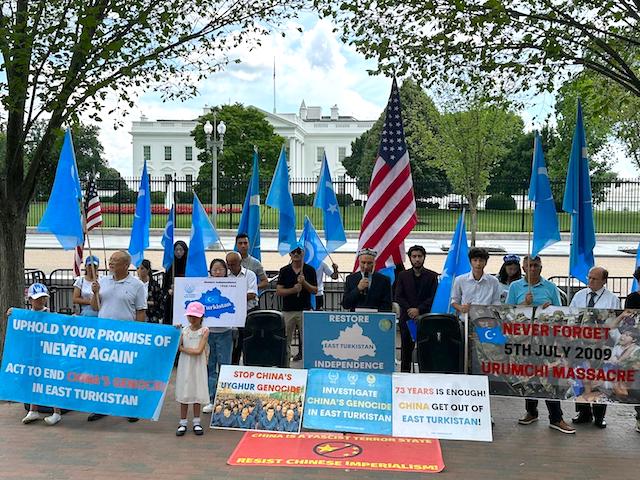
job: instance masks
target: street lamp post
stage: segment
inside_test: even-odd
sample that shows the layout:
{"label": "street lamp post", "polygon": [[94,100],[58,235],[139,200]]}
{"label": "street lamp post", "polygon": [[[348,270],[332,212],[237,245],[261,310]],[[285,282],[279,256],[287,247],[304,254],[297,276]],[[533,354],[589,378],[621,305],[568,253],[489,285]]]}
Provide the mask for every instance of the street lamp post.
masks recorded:
{"label": "street lamp post", "polygon": [[[216,226],[217,208],[217,170],[218,148],[221,154],[223,152],[224,136],[227,127],[223,121],[216,123],[216,113],[214,110],[213,117],[213,125],[207,120],[203,128],[206,136],[206,140],[207,148],[211,151],[212,161],[212,223],[215,228]],[[216,131],[219,136],[219,140],[216,136]]]}

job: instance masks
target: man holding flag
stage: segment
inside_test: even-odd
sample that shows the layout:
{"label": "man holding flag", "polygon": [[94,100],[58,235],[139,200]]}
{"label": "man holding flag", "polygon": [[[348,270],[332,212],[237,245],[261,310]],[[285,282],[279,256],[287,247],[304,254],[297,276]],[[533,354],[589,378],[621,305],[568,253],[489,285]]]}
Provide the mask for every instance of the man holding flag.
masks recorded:
{"label": "man holding flag", "polygon": [[302,360],[303,329],[302,314],[303,310],[311,310],[311,295],[317,294],[316,277],[316,271],[309,265],[304,263],[304,246],[296,243],[290,253],[291,263],[281,268],[279,272],[276,294],[282,298],[282,309],[285,321],[287,341],[287,363],[291,355],[291,343],[296,326],[300,334],[300,344],[298,353],[292,360],[297,361]]}

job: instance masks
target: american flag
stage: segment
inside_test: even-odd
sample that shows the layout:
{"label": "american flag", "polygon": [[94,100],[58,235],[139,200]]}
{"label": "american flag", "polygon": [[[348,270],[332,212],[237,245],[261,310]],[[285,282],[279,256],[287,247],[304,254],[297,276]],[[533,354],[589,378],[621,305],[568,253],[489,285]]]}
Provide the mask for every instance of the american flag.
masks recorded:
{"label": "american flag", "polygon": [[86,231],[87,233],[96,227],[102,225],[101,205],[94,177],[89,177],[86,191],[85,202],[86,224]]}
{"label": "american flag", "polygon": [[378,154],[372,175],[359,238],[358,249],[369,248],[379,252],[376,261],[376,270],[402,263],[404,259],[404,240],[417,223],[416,207],[408,151],[404,134],[398,86],[394,77],[390,96],[388,101]]}
{"label": "american flag", "polygon": [[[101,205],[94,177],[89,176],[86,191],[84,202],[84,212],[86,216],[85,225],[85,238],[87,233],[96,227],[102,225]],[[82,245],[76,246],[74,257],[74,272],[77,277],[81,274],[81,267],[83,259],[83,253],[84,241]]]}

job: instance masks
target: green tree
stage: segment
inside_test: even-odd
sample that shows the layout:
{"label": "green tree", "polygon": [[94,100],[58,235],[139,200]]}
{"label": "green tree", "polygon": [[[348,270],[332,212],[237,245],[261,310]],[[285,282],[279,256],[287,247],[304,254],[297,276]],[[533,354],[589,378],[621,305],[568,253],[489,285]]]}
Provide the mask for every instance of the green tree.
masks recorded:
{"label": "green tree", "polygon": [[[104,149],[99,139],[99,127],[95,125],[85,124],[78,122],[73,124],[71,128],[75,154],[80,178],[84,179],[88,173],[97,172],[101,180],[101,187],[106,187],[104,180],[113,180],[118,181],[122,178],[119,172],[109,166],[107,161],[104,157]],[[61,128],[57,133],[55,142],[49,156],[43,162],[41,173],[38,179],[34,198],[41,201],[47,201],[54,180],[57,163],[64,138],[64,132]],[[39,122],[36,126],[39,133],[45,127],[44,122]],[[27,154],[26,160],[27,164],[31,161],[31,155]],[[37,137],[30,144],[37,144]],[[123,181],[122,186],[128,188]]]}
{"label": "green tree", "polygon": [[[414,185],[414,195],[419,199],[444,196],[451,191],[451,187],[443,170],[436,165],[436,160],[438,145],[438,128],[440,115],[433,101],[414,81],[408,79],[403,81],[399,90],[402,108],[403,122],[411,166]],[[348,174],[357,180],[359,189],[364,193],[368,191],[371,175],[375,164],[385,113],[384,111],[379,118],[369,130],[364,133],[352,143],[352,154],[344,159],[343,164]]]}
{"label": "green tree", "polygon": [[504,156],[500,158],[489,173],[489,184],[486,191],[491,194],[517,195],[522,193],[528,188],[531,172],[531,168],[534,146],[534,132],[525,133],[520,131],[513,140]]}
{"label": "green tree", "polygon": [[322,13],[333,18],[343,30],[343,38],[368,57],[376,59],[379,67],[373,72],[402,75],[411,72],[419,82],[428,85],[446,82],[459,86],[476,88],[480,85],[496,87],[502,92],[515,91],[528,92],[532,87],[553,92],[558,84],[584,70],[595,72],[601,80],[608,79],[635,96],[640,96],[640,82],[637,65],[639,55],[638,22],[640,15],[638,3],[619,0],[602,1],[580,0],[562,2],[543,0],[340,0],[313,0]]}
{"label": "green tree", "polygon": [[[561,202],[564,194],[564,187],[576,121],[576,105],[582,89],[574,82],[568,82],[559,89],[555,106],[556,127],[550,131],[545,156],[550,179],[556,182],[556,187],[553,191],[556,202]],[[611,124],[608,119],[594,114],[589,100],[585,98],[582,102],[585,131],[587,141],[591,182],[594,201],[596,204],[604,200],[608,187],[617,176],[611,169],[610,153],[607,147],[611,136]]]}
{"label": "green tree", "polygon": [[[226,127],[223,152],[218,154],[218,179],[222,195],[231,195],[232,203],[242,203],[246,192],[246,186],[252,172],[254,146],[258,148],[259,157],[263,160],[260,164],[260,178],[271,178],[275,169],[281,147],[285,144],[285,139],[275,133],[273,128],[261,111],[253,107],[247,107],[237,103],[233,105],[225,105],[214,108],[217,122],[224,121]],[[206,142],[203,126],[208,121],[214,124],[214,111],[200,117],[197,125],[192,133],[197,147],[202,150],[197,159],[202,163],[199,171],[197,184],[195,189],[202,202],[211,202],[212,174],[212,158]],[[224,197],[218,197],[220,203],[228,200]]]}
{"label": "green tree", "polygon": [[[108,97],[117,99],[116,111],[132,107],[139,91],[151,87],[167,98],[186,98],[196,93],[197,83],[206,76],[223,68],[230,49],[241,45],[249,48],[260,42],[261,36],[295,14],[305,4],[303,0],[257,0],[250,2],[230,2],[218,0],[183,0],[179,2],[163,0],[95,0],[35,1],[14,0],[4,2],[0,17],[0,98],[6,114],[6,132],[5,159],[0,176],[0,268],[3,276],[0,285],[0,311],[4,312],[9,305],[21,305],[23,294],[23,276],[27,213],[43,168],[53,149],[60,129],[74,121],[82,111],[97,122]],[[45,125],[35,144],[28,146],[34,125],[44,119]],[[3,315],[0,324],[0,353],[3,346],[6,320]],[[31,154],[28,166],[24,160]]]}
{"label": "green tree", "polygon": [[479,99],[468,102],[467,109],[446,113],[442,116],[440,132],[441,146],[439,150],[438,162],[445,171],[455,191],[465,196],[469,204],[470,218],[471,244],[475,245],[477,226],[477,211],[479,198],[486,194],[490,173],[508,152],[511,144],[518,134],[522,132],[522,120],[516,115],[499,106],[488,104]]}

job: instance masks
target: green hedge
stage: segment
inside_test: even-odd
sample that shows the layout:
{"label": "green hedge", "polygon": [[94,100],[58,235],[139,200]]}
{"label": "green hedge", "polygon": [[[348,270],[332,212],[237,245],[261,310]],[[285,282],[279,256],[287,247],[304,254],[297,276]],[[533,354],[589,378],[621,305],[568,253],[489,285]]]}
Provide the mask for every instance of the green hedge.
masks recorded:
{"label": "green hedge", "polygon": [[516,202],[511,196],[500,194],[495,194],[490,197],[486,200],[485,207],[486,210],[516,210]]}

